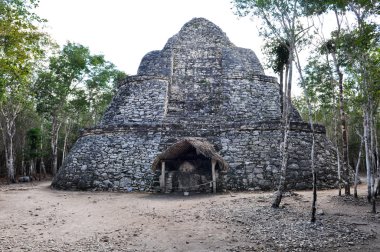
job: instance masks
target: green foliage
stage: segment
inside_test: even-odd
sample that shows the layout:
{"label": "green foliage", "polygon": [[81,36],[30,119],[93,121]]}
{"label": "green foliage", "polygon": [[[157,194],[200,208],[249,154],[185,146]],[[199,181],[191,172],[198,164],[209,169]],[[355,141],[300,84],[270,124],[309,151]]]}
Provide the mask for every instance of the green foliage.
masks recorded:
{"label": "green foliage", "polygon": [[49,68],[46,70],[39,73],[34,88],[37,104],[37,111],[43,114],[47,114],[50,116],[61,111],[65,108],[66,102],[68,97],[72,92],[76,85],[80,83],[85,73],[89,71],[87,66],[89,61],[90,52],[86,47],[72,43],[68,43],[64,47],[62,51],[56,56],[51,57],[49,61]]}
{"label": "green foliage", "polygon": [[36,15],[31,10],[37,6],[38,1],[31,0],[19,1],[6,1],[2,0],[0,3],[0,86],[0,99],[3,100],[9,98],[6,93],[12,93],[12,97],[21,92],[25,93],[23,86],[28,82],[31,76],[35,62],[43,54],[43,46],[46,41],[45,35],[39,32],[37,25],[44,21]]}
{"label": "green foliage", "polygon": [[304,83],[300,83],[301,86],[306,89],[311,102],[315,104],[318,103],[322,106],[330,107],[335,105],[335,99],[336,95],[335,91],[337,84],[333,75],[332,66],[330,62],[326,61],[324,57],[321,58],[318,54],[310,57],[304,71],[305,71],[305,76]]}
{"label": "green foliage", "polygon": [[357,8],[363,9],[362,13],[365,15],[378,15],[380,12],[380,5],[378,1],[370,0],[336,0],[314,1],[305,1],[301,1],[301,2],[307,12],[308,15],[321,15],[330,11],[348,12],[352,11]]}
{"label": "green foliage", "polygon": [[276,73],[281,73],[289,62],[289,43],[285,43],[281,41],[277,40],[274,41],[267,41],[267,42],[264,48],[264,51],[268,58],[268,66]]}
{"label": "green foliage", "polygon": [[[344,20],[337,29],[332,32],[328,38],[321,42],[314,52],[313,56],[309,58],[307,67],[305,70],[306,80],[305,84],[309,95],[313,100],[315,119],[326,126],[328,134],[332,140],[336,137],[334,133],[337,116],[337,108],[339,104],[336,98],[338,91],[337,87],[338,73],[331,58],[335,58],[343,77],[344,103],[344,112],[346,110],[349,135],[349,146],[351,161],[355,160],[360,142],[357,132],[362,132],[363,122],[363,110],[373,109],[373,121],[377,122],[380,115],[378,108],[380,100],[379,92],[380,88],[379,81],[380,77],[379,52],[380,45],[379,40],[380,33],[378,21],[379,7],[379,1],[312,1],[309,15],[323,15],[329,12],[334,12],[337,18]],[[340,141],[338,126],[338,146]],[[320,115],[327,117],[326,121]],[[378,124],[375,130],[379,131]]]}
{"label": "green foliage", "polygon": [[93,117],[103,112],[105,106],[104,104],[109,102],[112,95],[115,84],[126,76],[125,74],[115,69],[113,64],[105,60],[103,55],[92,55],[87,47],[77,44],[68,42],[57,55],[50,58],[49,68],[39,73],[34,89],[37,105],[37,111],[50,117],[54,114],[66,114],[77,115],[85,113],[89,110]]}
{"label": "green foliage", "polygon": [[[65,127],[69,141],[73,142],[77,136],[78,129],[83,127],[92,126],[97,122],[112,98],[113,94],[118,82],[125,78],[125,73],[117,70],[113,64],[105,60],[104,55],[92,55],[86,46],[68,42],[61,50],[56,49],[49,59],[44,58],[46,51],[50,51],[54,45],[46,34],[42,33],[40,27],[44,20],[34,13],[34,9],[38,6],[38,0],[0,0],[0,90],[1,128],[6,132],[4,141],[5,147],[11,138],[15,144],[17,162],[19,166],[25,158],[34,159],[44,155],[51,144],[46,141],[52,136],[46,132],[53,132],[53,117],[56,131]],[[59,136],[63,138],[67,136]]]}

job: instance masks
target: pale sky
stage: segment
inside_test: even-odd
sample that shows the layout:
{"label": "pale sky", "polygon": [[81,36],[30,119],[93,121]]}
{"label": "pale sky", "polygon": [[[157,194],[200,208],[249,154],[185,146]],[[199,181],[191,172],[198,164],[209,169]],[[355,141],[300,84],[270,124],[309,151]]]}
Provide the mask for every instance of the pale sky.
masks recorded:
{"label": "pale sky", "polygon": [[[135,75],[140,62],[143,56],[150,51],[162,49],[169,38],[178,32],[185,23],[195,17],[204,17],[219,26],[227,35],[234,44],[240,47],[253,49],[263,64],[264,60],[261,50],[262,39],[258,37],[256,24],[248,18],[239,18],[233,14],[231,0],[40,0],[40,5],[37,12],[40,16],[48,20],[47,31],[61,46],[68,41],[79,43],[89,47],[92,53],[101,53],[105,55],[106,59],[112,62],[121,70],[130,75]],[[271,73],[267,69],[265,73]]]}

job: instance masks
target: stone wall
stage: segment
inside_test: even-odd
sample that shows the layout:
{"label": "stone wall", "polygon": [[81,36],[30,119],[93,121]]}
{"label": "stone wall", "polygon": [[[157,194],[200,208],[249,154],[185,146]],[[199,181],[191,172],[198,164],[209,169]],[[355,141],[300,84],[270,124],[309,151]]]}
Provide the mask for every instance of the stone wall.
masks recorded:
{"label": "stone wall", "polygon": [[63,189],[76,189],[85,190],[89,189],[106,190],[137,191],[149,191],[152,187],[153,179],[153,175],[151,171],[151,163],[157,154],[161,136],[159,132],[143,127],[131,128],[126,132],[104,132],[100,134],[91,134],[85,135],[79,139],[70,152],[63,165],[64,169],[61,168],[58,174],[53,181],[53,187]]}
{"label": "stone wall", "polygon": [[232,121],[257,122],[264,121],[279,120],[281,116],[280,95],[278,83],[273,83],[261,80],[238,78],[240,79],[226,79],[223,84],[223,97],[221,100],[223,104],[221,109],[222,115],[226,117],[227,121]]}
{"label": "stone wall", "polygon": [[[281,162],[279,146],[282,139],[282,132],[280,122],[269,122],[248,125],[228,124],[218,127],[211,128],[206,124],[192,124],[190,128],[184,126],[171,124],[161,125],[153,124],[89,129],[82,132],[82,136],[71,151],[64,164],[65,168],[61,170],[52,183],[55,188],[66,189],[85,189],[131,191],[153,191],[158,189],[158,173],[153,175],[151,168],[154,158],[161,152],[180,139],[190,136],[205,138],[216,147],[216,149],[229,165],[229,172],[224,176],[219,176],[218,186],[230,190],[274,189],[278,182]],[[306,123],[293,123],[290,137],[287,181],[289,189],[301,189],[310,188],[312,179],[310,158],[311,142],[311,134],[310,129]],[[337,175],[334,170],[335,164],[335,152],[326,138],[323,126],[316,126],[316,167],[318,171],[318,184],[320,188],[336,187]]]}
{"label": "stone wall", "polygon": [[134,76],[127,78],[127,82],[119,87],[117,95],[113,99],[111,104],[106,111],[100,124],[101,125],[119,125],[137,122],[146,123],[162,121],[166,114],[166,107],[168,88],[168,79],[148,76]]}

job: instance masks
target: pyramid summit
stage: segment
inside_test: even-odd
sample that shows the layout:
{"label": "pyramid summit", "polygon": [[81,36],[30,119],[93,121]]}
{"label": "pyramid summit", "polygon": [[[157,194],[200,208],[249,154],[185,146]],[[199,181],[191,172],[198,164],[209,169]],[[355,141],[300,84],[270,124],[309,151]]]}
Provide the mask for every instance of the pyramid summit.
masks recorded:
{"label": "pyramid summit", "polygon": [[[254,189],[273,189],[278,183],[281,162],[280,147],[284,133],[281,129],[282,93],[276,78],[265,75],[262,65],[253,51],[235,46],[218,26],[203,18],[194,18],[183,26],[179,32],[169,39],[163,49],[147,53],[142,59],[137,75],[127,77],[119,86],[116,94],[100,122],[96,127],[83,130],[52,183],[53,187],[61,189],[137,191],[205,191],[231,189],[243,190]],[[287,188],[305,189],[311,187],[310,153],[312,136],[310,126],[301,119],[297,111],[292,106]],[[315,124],[317,142],[316,149],[318,176],[321,187],[334,187],[337,180],[335,171],[336,161],[334,148],[325,135],[325,127]]]}
{"label": "pyramid summit", "polygon": [[[150,52],[144,57],[139,68],[138,74],[140,75],[149,74],[147,75],[158,74],[146,63],[157,63],[153,59],[170,60],[174,53],[178,52],[178,56],[184,52],[189,52],[194,53],[188,59],[202,58],[203,57],[198,57],[200,53],[213,53],[215,60],[222,58],[217,56],[219,52],[224,54],[224,60],[231,60],[229,66],[210,67],[210,69],[222,71],[222,68],[233,70],[239,72],[244,71],[252,73],[256,73],[265,74],[262,67],[254,52],[248,49],[239,48],[232,44],[226,35],[218,26],[203,18],[194,18],[183,26],[179,33],[170,38],[166,44],[163,50]],[[168,70],[171,66],[165,67],[165,64],[161,64],[159,68],[161,70]],[[194,65],[189,68],[196,70],[197,65]],[[175,64],[173,67],[178,69],[183,65],[178,65],[176,68]],[[165,75],[171,74],[169,71],[164,71]],[[221,74],[221,72],[213,72],[210,74]],[[211,58],[212,57],[208,57],[210,62]],[[163,61],[160,63],[167,63]]]}
{"label": "pyramid summit", "polygon": [[225,47],[234,46],[230,41],[226,34],[216,25],[208,20],[203,18],[193,18],[182,27],[178,34],[174,35],[168,42],[165,46],[165,48],[170,48],[179,47],[184,45],[201,46],[207,47],[208,46],[223,46]]}

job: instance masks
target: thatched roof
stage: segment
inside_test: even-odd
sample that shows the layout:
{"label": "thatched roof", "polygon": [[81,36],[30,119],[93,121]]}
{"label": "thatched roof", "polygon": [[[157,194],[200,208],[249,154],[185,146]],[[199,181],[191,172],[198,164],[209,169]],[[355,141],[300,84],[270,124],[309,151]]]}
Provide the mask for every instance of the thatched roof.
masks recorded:
{"label": "thatched roof", "polygon": [[223,159],[216,151],[213,145],[206,140],[202,138],[188,137],[189,138],[184,138],[172,145],[167,149],[156,157],[152,165],[152,169],[154,173],[159,166],[162,160],[172,160],[189,151],[192,147],[196,149],[197,154],[200,154],[207,158],[214,159],[216,160],[219,166],[221,172],[226,172],[228,169],[228,165]]}

